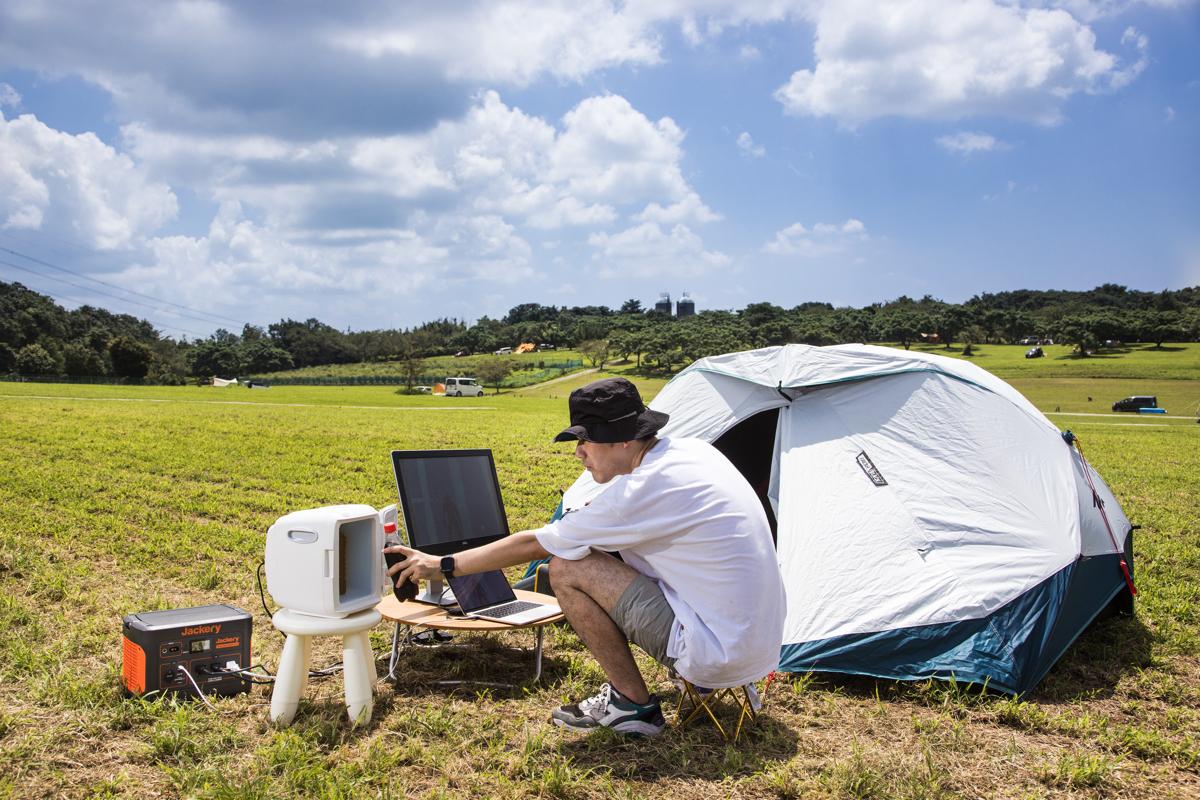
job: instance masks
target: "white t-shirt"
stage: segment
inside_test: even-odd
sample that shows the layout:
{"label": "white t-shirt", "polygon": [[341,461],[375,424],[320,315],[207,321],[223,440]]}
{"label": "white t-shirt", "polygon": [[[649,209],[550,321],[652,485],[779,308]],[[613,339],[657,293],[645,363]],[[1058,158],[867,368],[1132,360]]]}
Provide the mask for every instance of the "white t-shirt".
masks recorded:
{"label": "white t-shirt", "polygon": [[676,658],[675,669],[694,684],[710,687],[736,686],[761,678],[778,666],[786,605],[783,584],[768,523],[760,501],[742,475],[718,450],[702,440],[662,438],[630,474],[615,476],[590,504],[534,531],[541,545],[551,554],[569,560],[582,559],[593,549],[620,553],[626,564],[658,582],[676,617],[668,642],[667,655]]}

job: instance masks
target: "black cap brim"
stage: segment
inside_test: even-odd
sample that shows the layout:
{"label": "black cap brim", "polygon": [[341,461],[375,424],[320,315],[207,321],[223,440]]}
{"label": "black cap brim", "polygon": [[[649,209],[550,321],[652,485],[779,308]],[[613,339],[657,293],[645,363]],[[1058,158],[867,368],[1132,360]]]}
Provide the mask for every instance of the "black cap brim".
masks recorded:
{"label": "black cap brim", "polygon": [[589,441],[586,428],[580,424],[566,428],[554,437],[554,442],[563,442],[573,440],[580,440]]}

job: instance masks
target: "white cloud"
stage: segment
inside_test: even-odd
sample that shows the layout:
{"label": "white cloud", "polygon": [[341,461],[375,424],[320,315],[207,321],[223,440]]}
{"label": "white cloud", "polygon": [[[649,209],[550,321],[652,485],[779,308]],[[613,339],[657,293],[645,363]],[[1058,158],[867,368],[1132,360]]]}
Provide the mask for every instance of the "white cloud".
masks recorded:
{"label": "white cloud", "polygon": [[681,145],[684,134],[669,116],[653,122],[632,107],[625,98],[615,95],[585,99],[563,117],[564,130],[557,140],[551,153],[549,178],[556,182],[565,182],[570,191],[581,198],[620,204],[655,198],[677,201],[685,197],[689,190],[679,165],[682,155]]}
{"label": "white cloud", "polygon": [[177,200],[168,185],[154,181],[126,155],[119,153],[91,133],[72,135],[50,128],[29,114],[8,121],[0,114],[0,184],[6,188],[0,195],[0,228],[37,230],[79,241],[100,251],[128,247],[135,239],[155,231],[177,214]]}
{"label": "white cloud", "polygon": [[651,203],[633,218],[638,221],[651,222],[669,225],[673,225],[682,222],[709,223],[723,219],[720,215],[710,209],[695,192],[689,192],[685,197],[676,203],[664,207],[657,203]]}
{"label": "white cloud", "polygon": [[599,69],[625,64],[653,65],[661,60],[661,42],[646,19],[603,0],[576,0],[568,5],[550,2],[481,2],[458,4],[452,9],[425,5],[418,14],[399,15],[375,24],[361,24],[333,37],[338,45],[374,58],[395,55],[444,63],[448,77],[457,80],[501,81],[524,86],[544,73],[574,81]]}
{"label": "white cloud", "polygon": [[736,142],[739,149],[743,155],[756,158],[760,158],[766,155],[765,148],[755,143],[748,132],[742,132],[737,138]]}
{"label": "white cloud", "polygon": [[830,223],[815,223],[810,230],[798,222],[778,231],[772,240],[763,245],[762,251],[772,255],[814,257],[841,252],[854,243],[865,241],[868,237],[865,226],[859,219],[851,218],[840,224]]}
{"label": "white cloud", "polygon": [[603,278],[619,276],[652,276],[657,275],[683,277],[699,275],[729,264],[729,257],[718,251],[705,250],[702,240],[684,224],[676,224],[667,231],[655,222],[645,222],[615,234],[595,233],[589,237],[588,243],[599,250],[592,258],[599,266],[598,275]]}
{"label": "white cloud", "polygon": [[965,131],[960,131],[955,133],[942,136],[936,139],[936,143],[943,148],[951,152],[966,155],[976,152],[986,152],[1001,149],[1006,149],[1008,145],[992,136],[985,133]]}
{"label": "white cloud", "polygon": [[1167,124],[1171,122],[1176,118],[1176,113],[1175,109],[1171,106],[1166,106],[1164,112],[1164,120]]}
{"label": "white cloud", "polygon": [[1063,10],[1030,8],[989,0],[967,0],[949,4],[935,0],[908,0],[882,7],[870,0],[843,0],[823,4],[815,14],[815,68],[797,70],[775,95],[787,113],[801,116],[832,117],[850,127],[885,115],[937,119],[957,119],[974,115],[999,115],[1049,124],[1060,122],[1063,102],[1073,94],[1117,89],[1132,81],[1144,66],[1144,36],[1124,39],[1137,50],[1138,61],[1124,67],[1116,56],[1097,47],[1094,31]]}
{"label": "white cloud", "polygon": [[22,99],[19,93],[9,83],[0,82],[0,108],[7,106],[14,109],[20,106]]}

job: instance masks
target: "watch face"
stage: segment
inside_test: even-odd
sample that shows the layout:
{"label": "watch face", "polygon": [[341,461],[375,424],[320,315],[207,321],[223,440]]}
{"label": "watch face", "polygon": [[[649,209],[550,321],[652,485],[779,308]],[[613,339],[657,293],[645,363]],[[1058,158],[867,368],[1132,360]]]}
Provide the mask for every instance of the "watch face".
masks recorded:
{"label": "watch face", "polygon": [[441,558],[440,567],[440,571],[445,574],[451,574],[454,570],[455,564],[455,560],[453,556],[445,556]]}

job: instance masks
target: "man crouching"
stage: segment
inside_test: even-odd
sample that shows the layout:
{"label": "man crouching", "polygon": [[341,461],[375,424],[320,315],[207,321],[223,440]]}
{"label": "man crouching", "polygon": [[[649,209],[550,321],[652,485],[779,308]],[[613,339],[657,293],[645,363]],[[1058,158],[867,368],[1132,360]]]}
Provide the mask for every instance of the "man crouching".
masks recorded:
{"label": "man crouching", "polygon": [[398,581],[477,573],[549,557],[551,581],[563,614],[609,678],[595,696],[554,709],[550,719],[559,726],[585,731],[604,726],[623,733],[657,735],[665,725],[658,698],[650,694],[629,647],[630,641],[695,685],[716,688],[745,684],[763,677],[778,666],[785,608],[784,589],[767,520],[756,494],[735,467],[716,448],[700,440],[656,436],[669,417],[644,405],[633,383],[611,377],[574,390],[569,399],[570,424],[554,441],[576,441],[575,454],[603,490],[589,504],[543,526],[443,559],[399,546],[388,549],[408,557],[388,571]]}

